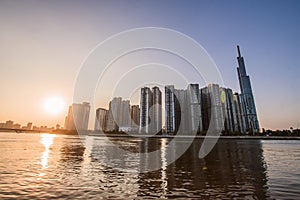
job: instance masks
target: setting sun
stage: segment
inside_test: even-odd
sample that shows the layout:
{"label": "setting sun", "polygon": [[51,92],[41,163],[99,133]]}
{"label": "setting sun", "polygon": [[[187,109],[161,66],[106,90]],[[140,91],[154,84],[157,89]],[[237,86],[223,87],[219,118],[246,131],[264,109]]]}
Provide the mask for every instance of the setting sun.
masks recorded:
{"label": "setting sun", "polygon": [[54,115],[59,114],[64,111],[65,107],[65,103],[63,99],[59,97],[49,97],[51,98],[47,98],[44,103],[44,108],[47,113],[52,114]]}

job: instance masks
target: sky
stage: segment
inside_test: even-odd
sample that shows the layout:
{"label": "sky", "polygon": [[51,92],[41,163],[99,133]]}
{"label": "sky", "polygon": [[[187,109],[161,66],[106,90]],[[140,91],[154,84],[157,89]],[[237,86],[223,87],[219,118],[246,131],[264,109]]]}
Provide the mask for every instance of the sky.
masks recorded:
{"label": "sky", "polygon": [[[44,104],[50,97],[58,97],[64,100],[66,105],[72,104],[74,85],[82,64],[92,50],[101,42],[113,35],[133,28],[150,27],[161,27],[176,30],[192,38],[200,44],[212,58],[219,70],[225,85],[235,91],[239,92],[239,88],[236,69],[237,65],[236,45],[240,45],[242,54],[245,60],[247,72],[250,76],[261,128],[272,129],[287,129],[300,126],[300,95],[299,90],[300,56],[300,2],[296,0],[236,1],[154,1],[125,1],[108,1],[46,0],[42,1],[34,0],[0,0],[0,96],[0,122],[4,122],[9,119],[24,125],[30,121],[37,125],[44,125],[53,126],[57,124],[63,125],[64,118],[67,113],[67,106],[58,114],[54,115],[44,110]],[[105,106],[107,101],[100,101],[97,106]]]}

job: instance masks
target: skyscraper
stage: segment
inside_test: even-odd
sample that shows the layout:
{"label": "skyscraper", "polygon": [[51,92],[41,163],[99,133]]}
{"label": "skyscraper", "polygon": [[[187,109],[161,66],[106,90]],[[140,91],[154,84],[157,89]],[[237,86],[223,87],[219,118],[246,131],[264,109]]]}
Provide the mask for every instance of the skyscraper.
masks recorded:
{"label": "skyscraper", "polygon": [[176,89],[174,90],[175,100],[175,120],[176,130],[180,131],[180,133],[190,134],[189,133],[189,118],[187,108],[187,90],[180,89]]}
{"label": "skyscraper", "polygon": [[238,126],[237,122],[236,111],[234,102],[233,97],[233,93],[231,89],[229,88],[220,88],[220,92],[225,96],[224,101],[220,102],[222,103],[222,110],[224,118],[224,130],[230,131],[231,132],[238,131]]}
{"label": "skyscraper", "polygon": [[237,46],[238,56],[237,58],[238,62],[238,67],[237,69],[239,81],[241,92],[241,103],[245,112],[244,111],[246,122],[246,131],[249,132],[259,132],[259,124],[255,105],[254,98],[252,91],[250,79],[246,72],[245,64],[244,59],[241,55],[239,46]]}
{"label": "skyscraper", "polygon": [[162,94],[159,88],[158,87],[154,87],[152,88],[153,98],[153,115],[154,125],[152,131],[153,129],[153,133],[157,133],[161,131],[162,127]]}
{"label": "skyscraper", "polygon": [[126,127],[127,130],[130,126],[131,128],[131,123],[130,106],[130,101],[128,100],[122,100],[121,104],[120,115],[120,125],[118,126],[122,127]]}
{"label": "skyscraper", "polygon": [[120,121],[120,114],[119,116],[121,104],[122,98],[120,97],[114,97],[109,103],[108,119],[107,123],[107,127],[108,131],[118,131],[119,129],[118,125]]}
{"label": "skyscraper", "polygon": [[65,119],[65,129],[70,130],[87,130],[88,128],[89,117],[90,111],[90,104],[86,102],[81,103],[83,104],[73,103],[72,106],[69,106],[68,114]]}
{"label": "skyscraper", "polygon": [[107,129],[108,114],[108,110],[107,110],[103,108],[98,108],[96,111],[95,128],[94,126],[95,130],[99,130],[106,131]]}
{"label": "skyscraper", "polygon": [[160,89],[157,87],[153,87],[151,91],[150,88],[146,87],[142,88],[141,87],[140,106],[140,132],[143,133],[150,133],[154,134],[160,132],[162,127],[162,108],[161,106],[162,102],[162,98]]}
{"label": "skyscraper", "polygon": [[140,120],[140,110],[139,105],[132,105],[131,108],[130,113],[131,111],[131,126],[133,130],[135,130],[139,128]]}
{"label": "skyscraper", "polygon": [[166,133],[172,133],[176,131],[175,120],[175,99],[174,90],[175,90],[173,85],[167,85],[169,86],[165,86],[165,129]]}
{"label": "skyscraper", "polygon": [[109,107],[107,123],[107,130],[110,131],[115,131],[128,129],[131,126],[130,121],[130,101],[128,100],[122,100],[122,98],[120,97],[114,97],[110,103],[109,102]]}
{"label": "skyscraper", "polygon": [[189,84],[187,90],[187,108],[189,119],[190,124],[189,126],[190,130],[188,131],[198,132],[203,130],[202,127],[201,105],[201,99],[199,87],[199,84]]}
{"label": "skyscraper", "polygon": [[140,105],[140,132],[143,133],[149,133],[150,131],[150,108],[153,104],[153,99],[151,90],[147,87],[143,87],[145,88],[141,88]]}
{"label": "skyscraper", "polygon": [[238,126],[238,131],[242,133],[245,133],[246,132],[245,127],[245,117],[244,110],[242,108],[241,99],[241,95],[237,93],[235,93],[233,97],[235,106],[235,110]]}
{"label": "skyscraper", "polygon": [[188,133],[189,127],[189,123],[188,125],[189,119],[187,113],[187,101],[186,96],[187,90],[183,90],[175,89],[173,85],[167,85],[169,86],[165,86],[165,129],[166,133],[174,133],[178,131],[179,130],[183,133]]}
{"label": "skyscraper", "polygon": [[203,123],[203,129],[207,131],[210,127],[214,132],[221,132],[224,128],[224,116],[222,110],[222,103],[221,99],[220,88],[218,84],[209,84],[208,86],[201,89],[201,96]]}

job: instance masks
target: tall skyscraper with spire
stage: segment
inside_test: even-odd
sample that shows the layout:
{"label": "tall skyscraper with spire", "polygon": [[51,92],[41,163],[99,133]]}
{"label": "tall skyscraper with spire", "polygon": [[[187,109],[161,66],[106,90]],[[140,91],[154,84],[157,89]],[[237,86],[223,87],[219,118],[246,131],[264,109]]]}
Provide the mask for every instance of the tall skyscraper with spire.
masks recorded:
{"label": "tall skyscraper with spire", "polygon": [[241,55],[240,49],[238,45],[237,47],[238,55],[237,59],[238,61],[238,67],[237,69],[239,81],[241,92],[241,102],[245,120],[246,130],[248,132],[259,132],[259,124],[255,105],[254,98],[251,86],[250,77],[247,75],[245,65],[244,59]]}

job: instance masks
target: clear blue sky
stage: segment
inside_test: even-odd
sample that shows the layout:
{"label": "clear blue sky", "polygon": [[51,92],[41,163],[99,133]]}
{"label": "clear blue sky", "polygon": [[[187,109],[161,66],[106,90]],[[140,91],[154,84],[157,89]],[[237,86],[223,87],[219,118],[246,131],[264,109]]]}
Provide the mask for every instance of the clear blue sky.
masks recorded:
{"label": "clear blue sky", "polygon": [[67,102],[71,104],[73,84],[81,63],[91,50],[100,42],[112,35],[125,30],[138,27],[152,26],[163,27],[177,30],[193,38],[207,50],[219,68],[226,86],[230,87],[235,91],[239,91],[236,69],[236,45],[239,44],[246,63],[247,71],[251,79],[261,127],[276,129],[286,129],[292,126],[296,127],[300,120],[300,94],[298,88],[300,84],[300,1],[281,0],[259,1],[142,1],[78,1],[74,0],[66,1],[0,0],[0,71],[1,89],[0,122],[11,118],[21,123],[25,123],[30,120],[39,125],[46,124],[63,123],[65,112],[58,116],[49,116],[41,112],[38,107],[44,99],[54,95],[62,96]]}

